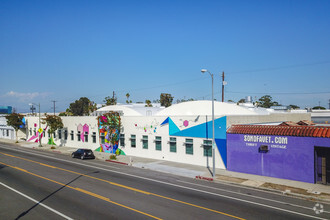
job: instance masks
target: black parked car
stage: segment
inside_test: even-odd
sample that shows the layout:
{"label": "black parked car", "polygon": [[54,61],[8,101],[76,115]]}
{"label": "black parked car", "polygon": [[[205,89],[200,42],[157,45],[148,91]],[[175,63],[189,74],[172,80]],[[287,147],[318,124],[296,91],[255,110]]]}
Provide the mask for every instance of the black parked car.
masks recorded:
{"label": "black parked car", "polygon": [[71,154],[72,158],[79,158],[83,160],[84,159],[95,159],[95,157],[92,150],[88,149],[79,149]]}

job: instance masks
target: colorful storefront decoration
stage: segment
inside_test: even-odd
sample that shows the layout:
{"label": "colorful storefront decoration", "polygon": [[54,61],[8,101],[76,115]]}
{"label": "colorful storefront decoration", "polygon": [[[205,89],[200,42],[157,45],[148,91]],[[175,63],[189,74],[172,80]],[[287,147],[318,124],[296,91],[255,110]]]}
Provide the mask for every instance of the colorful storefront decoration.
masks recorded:
{"label": "colorful storefront decoration", "polygon": [[82,142],[85,142],[85,134],[87,134],[88,136],[89,132],[89,126],[86,124],[83,125],[83,127],[80,123],[77,127],[77,131],[80,132],[80,137]]}
{"label": "colorful storefront decoration", "polygon": [[[39,143],[39,140],[40,142],[43,136],[44,132],[46,132],[47,128],[47,125],[45,129],[39,128],[36,133],[36,134],[32,136],[32,137],[28,139],[28,142],[33,141],[37,143]],[[37,128],[37,124],[36,123],[34,124],[35,130]],[[39,137],[40,134],[40,139]]]}
{"label": "colorful storefront decoration", "polygon": [[125,155],[125,154],[122,150],[118,148],[121,125],[121,119],[119,113],[115,112],[104,113],[103,115],[98,117],[98,125],[100,141],[100,146],[96,151],[116,154],[121,155],[119,154]]}
{"label": "colorful storefront decoration", "polygon": [[[212,121],[208,121],[208,122],[196,125],[183,130],[180,130],[180,129],[173,121],[170,117],[168,117],[161,123],[161,127],[168,124],[169,128],[169,135],[171,136],[192,137],[201,138],[212,139]],[[215,143],[225,166],[227,166],[227,156],[226,133],[226,117],[223,117],[219,118],[214,121],[215,125]],[[183,121],[187,121],[186,124],[188,126],[187,122],[189,121],[185,120]],[[199,119],[199,115],[198,118],[196,121]]]}
{"label": "colorful storefront decoration", "polygon": [[142,130],[146,133],[151,135],[157,133],[157,127],[160,125],[158,121],[157,122],[155,118],[150,124],[140,125],[136,123],[134,125],[137,130]]}

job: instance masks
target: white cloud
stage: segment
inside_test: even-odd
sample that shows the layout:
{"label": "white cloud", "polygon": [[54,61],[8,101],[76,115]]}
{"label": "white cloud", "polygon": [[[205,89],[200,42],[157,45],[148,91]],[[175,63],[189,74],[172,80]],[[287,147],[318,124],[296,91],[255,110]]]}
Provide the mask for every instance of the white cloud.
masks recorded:
{"label": "white cloud", "polygon": [[23,93],[11,91],[7,93],[3,96],[5,97],[9,97],[18,98],[19,100],[23,100],[28,101],[33,100],[35,98],[40,97],[44,98],[49,95],[47,94],[49,93],[41,93],[37,92],[29,93]]}

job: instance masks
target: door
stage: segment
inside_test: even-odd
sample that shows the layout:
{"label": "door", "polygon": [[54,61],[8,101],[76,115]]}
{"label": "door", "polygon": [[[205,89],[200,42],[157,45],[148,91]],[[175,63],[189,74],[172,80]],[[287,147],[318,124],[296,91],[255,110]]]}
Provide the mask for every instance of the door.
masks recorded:
{"label": "door", "polygon": [[330,184],[330,148],[322,147],[315,147],[315,182],[317,183],[326,184]]}

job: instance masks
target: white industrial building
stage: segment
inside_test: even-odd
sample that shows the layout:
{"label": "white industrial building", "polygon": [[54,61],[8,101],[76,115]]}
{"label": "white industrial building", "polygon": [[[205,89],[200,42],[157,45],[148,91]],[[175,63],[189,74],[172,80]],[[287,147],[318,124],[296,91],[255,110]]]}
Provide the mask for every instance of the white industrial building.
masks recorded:
{"label": "white industrial building", "polygon": [[7,125],[7,118],[6,120],[5,115],[0,115],[0,138],[5,139],[9,139],[14,140],[15,138],[15,131],[13,127]]}
{"label": "white industrial building", "polygon": [[[14,128],[10,126],[7,125],[7,120],[5,116],[7,115],[5,114],[0,114],[0,139],[5,139],[16,140],[16,133]],[[20,128],[17,133],[19,141],[20,140],[25,140],[26,134],[25,135],[25,130],[24,126],[21,130]]]}
{"label": "white industrial building", "polygon": [[[212,166],[212,151],[209,150],[212,143],[212,101],[192,101],[175,104],[167,108],[153,107],[148,107],[133,105],[118,105],[108,106],[98,109],[94,116],[88,116],[76,117],[68,116],[62,117],[64,128],[56,132],[54,140],[57,146],[67,146],[79,148],[89,148],[95,150],[99,148],[104,139],[100,134],[98,125],[97,116],[110,111],[119,112],[121,116],[122,128],[120,134],[119,148],[127,155],[171,161],[204,166],[208,165]],[[226,129],[233,124],[263,123],[289,121],[297,122],[303,120],[311,120],[310,113],[304,112],[292,113],[288,112],[282,113],[278,113],[261,108],[239,106],[235,104],[218,102],[216,101],[214,106],[215,112],[215,133],[216,151],[215,155],[216,167],[225,169],[227,160],[226,151]],[[38,117],[32,116],[26,117],[27,125],[27,141],[37,141],[37,132],[39,128]],[[49,135],[46,130],[43,134],[42,143],[47,144]],[[42,129],[46,128],[44,124],[41,124]]]}

